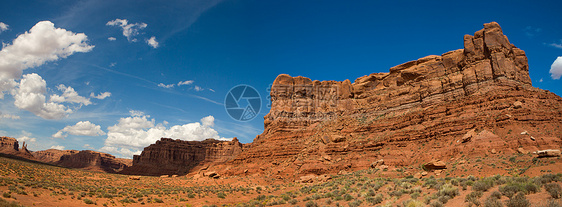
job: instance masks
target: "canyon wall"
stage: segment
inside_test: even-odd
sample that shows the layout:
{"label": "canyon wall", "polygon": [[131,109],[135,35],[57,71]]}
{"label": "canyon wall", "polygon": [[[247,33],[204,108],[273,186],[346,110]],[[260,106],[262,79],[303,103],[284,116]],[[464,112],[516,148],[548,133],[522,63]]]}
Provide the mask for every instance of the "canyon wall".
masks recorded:
{"label": "canyon wall", "polygon": [[[562,133],[559,129],[562,125],[562,98],[550,92],[533,87],[529,75],[529,68],[525,52],[511,44],[496,22],[484,24],[484,29],[463,37],[464,48],[407,62],[390,68],[388,73],[375,73],[358,78],[354,81],[314,81],[305,77],[294,77],[284,74],[278,76],[273,83],[270,94],[272,103],[270,111],[264,118],[264,132],[256,137],[251,146],[230,163],[238,167],[227,170],[229,174],[253,173],[271,169],[269,173],[281,175],[316,173],[331,173],[349,169],[363,169],[375,160],[383,158],[388,165],[404,166],[428,161],[432,159],[458,159],[462,155],[482,155],[492,148],[506,152],[513,152],[520,147],[530,150],[550,148],[560,148]],[[483,136],[489,143],[478,143],[479,138],[467,143],[459,141],[469,130],[486,131]],[[534,136],[522,135],[522,131],[527,131]]]}
{"label": "canyon wall", "polygon": [[133,166],[124,170],[120,173],[127,174],[154,175],[178,175],[187,174],[191,170],[197,166],[201,166],[216,163],[222,163],[230,160],[234,158],[242,152],[243,146],[235,137],[232,141],[221,141],[212,139],[208,139],[203,141],[185,141],[177,139],[161,138],[162,139],[145,148],[140,155],[135,155],[133,159]]}

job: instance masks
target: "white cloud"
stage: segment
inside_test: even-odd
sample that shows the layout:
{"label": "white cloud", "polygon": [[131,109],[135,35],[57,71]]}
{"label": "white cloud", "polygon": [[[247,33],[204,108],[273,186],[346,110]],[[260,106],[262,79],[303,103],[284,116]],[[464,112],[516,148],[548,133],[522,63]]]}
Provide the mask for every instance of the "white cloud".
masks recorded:
{"label": "white cloud", "polygon": [[107,138],[104,145],[100,150],[110,153],[117,153],[123,156],[131,156],[132,154],[139,153],[145,147],[156,142],[158,140],[163,137],[191,141],[195,140],[199,141],[211,138],[226,140],[219,136],[217,131],[212,128],[214,125],[214,116],[208,116],[203,118],[198,122],[190,123],[182,125],[175,125],[168,128],[165,126],[167,122],[156,124],[154,119],[149,119],[150,116],[133,112],[131,117],[121,118],[116,125],[108,127]]}
{"label": "white cloud", "polygon": [[87,44],[87,36],[82,33],[74,33],[61,28],[55,28],[53,23],[49,21],[41,21],[31,28],[30,31],[20,35],[14,40],[12,44],[5,45],[0,52],[0,80],[19,79],[25,69],[40,66],[46,62],[53,61],[68,57],[76,52],[89,52],[95,47]]}
{"label": "white cloud", "polygon": [[543,82],[543,78],[542,77],[539,81],[539,82]]}
{"label": "white cloud", "polygon": [[552,43],[548,45],[556,48],[562,49],[562,43]]}
{"label": "white cloud", "polygon": [[113,63],[110,63],[109,67],[113,67],[117,64],[115,62],[111,62]]}
{"label": "white cloud", "polygon": [[4,31],[8,30],[9,27],[10,26],[2,22],[0,22],[0,33],[2,33]]}
{"label": "white cloud", "polygon": [[42,77],[34,73],[31,74],[27,74],[23,76],[18,87],[12,91],[12,96],[13,94],[15,100],[14,105],[20,109],[23,109],[31,112],[40,117],[47,119],[59,119],[65,117],[68,113],[72,113],[72,110],[63,105],[52,102],[46,102],[45,92],[46,94],[46,82],[42,78]]}
{"label": "white cloud", "polygon": [[[135,117],[140,116],[145,116],[145,113],[141,111],[134,110],[130,110],[129,112],[131,116]],[[147,117],[150,117],[148,114]]]}
{"label": "white cloud", "polygon": [[47,62],[54,61],[67,57],[77,52],[90,52],[94,46],[87,44],[87,36],[82,33],[75,33],[59,28],[55,28],[53,23],[49,21],[40,21],[27,32],[18,36],[11,44],[5,44],[0,53],[0,99],[4,99],[4,91],[10,91],[14,97],[15,101],[14,103],[18,108],[27,110],[37,115],[47,119],[58,119],[66,116],[66,113],[71,113],[72,111],[64,106],[53,102],[45,103],[46,83],[40,76],[34,73],[25,75],[19,84],[14,80],[20,79],[25,69],[40,66]]}
{"label": "white cloud", "polygon": [[57,145],[55,146],[56,145],[50,147],[50,149],[64,150],[66,148],[63,146]]}
{"label": "white cloud", "polygon": [[105,135],[105,132],[101,130],[101,127],[92,123],[88,121],[81,121],[71,126],[67,126],[60,130],[56,133],[51,136],[54,138],[63,138],[68,136],[68,134],[83,136],[98,136]]}
{"label": "white cloud", "polygon": [[115,41],[117,39],[114,37],[108,37],[108,40],[111,41]]}
{"label": "white cloud", "polygon": [[156,48],[160,45],[159,44],[156,39],[155,36],[150,37],[152,38],[146,40],[147,44],[154,48]]}
{"label": "white cloud", "polygon": [[212,92],[214,92],[216,91],[210,88],[208,89]]}
{"label": "white cloud", "polygon": [[62,103],[66,102],[71,103],[76,103],[86,105],[86,106],[92,104],[92,103],[89,99],[79,95],[78,94],[73,88],[69,86],[67,88],[65,85],[61,84],[57,86],[57,90],[58,89],[64,93],[60,96],[55,94],[51,95],[50,100],[50,101],[58,103]]}
{"label": "white cloud", "polygon": [[121,27],[123,31],[123,35],[126,37],[129,42],[136,42],[137,40],[134,36],[138,35],[140,30],[141,30],[147,27],[147,23],[141,23],[129,24],[127,20],[125,19],[116,19],[106,23],[106,25],[111,26],[117,26]]}
{"label": "white cloud", "polygon": [[194,86],[194,90],[196,91],[200,91],[205,90],[199,86]]}
{"label": "white cloud", "polygon": [[92,150],[96,149],[88,144],[84,144],[83,147],[84,148]]}
{"label": "white cloud", "polygon": [[32,138],[32,133],[30,133],[24,130],[22,130],[22,135],[18,138],[15,139],[19,142],[23,142],[32,143],[36,142],[36,138]]}
{"label": "white cloud", "polygon": [[185,85],[189,85],[193,83],[195,81],[191,80],[187,80],[185,81],[181,81],[176,85],[180,86]]}
{"label": "white cloud", "polygon": [[174,86],[174,84],[169,84],[167,85],[163,83],[159,83],[158,86],[158,87],[167,88],[173,88]]}
{"label": "white cloud", "polygon": [[140,150],[132,151],[132,150],[125,148],[118,149],[117,147],[113,147],[105,146],[101,148],[100,147],[99,151],[107,153],[114,155],[118,154],[119,155],[126,158],[132,158],[134,154],[135,155],[139,155],[143,152]]}
{"label": "white cloud", "polygon": [[90,97],[102,100],[106,98],[111,96],[111,93],[109,92],[105,92],[98,94],[100,95],[95,95],[93,91],[90,95]]}
{"label": "white cloud", "polygon": [[562,56],[559,56],[553,63],[549,72],[551,75],[552,79],[557,80],[562,76]]}
{"label": "white cloud", "polygon": [[9,114],[5,114],[0,111],[0,119],[6,119],[19,120],[20,118],[20,116]]}

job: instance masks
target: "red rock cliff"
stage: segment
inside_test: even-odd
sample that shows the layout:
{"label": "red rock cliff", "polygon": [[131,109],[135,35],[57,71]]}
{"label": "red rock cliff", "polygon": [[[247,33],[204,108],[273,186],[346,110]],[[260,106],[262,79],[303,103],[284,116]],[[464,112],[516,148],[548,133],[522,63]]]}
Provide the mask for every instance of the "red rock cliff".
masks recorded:
{"label": "red rock cliff", "polygon": [[77,168],[94,171],[113,173],[119,172],[126,168],[126,167],[131,166],[132,160],[128,159],[115,158],[115,157],[109,154],[88,150],[81,151],[75,150],[62,150],[50,149],[48,150],[33,152],[33,154],[36,158],[39,161],[57,165],[59,166],[71,168]]}
{"label": "red rock cliff", "polygon": [[[364,168],[375,159],[384,158],[389,165],[406,165],[428,161],[433,158],[456,159],[459,154],[481,154],[491,147],[510,152],[521,146],[530,150],[546,148],[560,148],[562,132],[558,130],[542,130],[536,126],[559,130],[562,125],[562,98],[550,92],[532,87],[525,52],[511,44],[496,22],[484,24],[484,28],[473,35],[464,35],[464,48],[439,55],[431,55],[390,68],[388,73],[375,73],[358,78],[354,81],[314,81],[305,77],[293,77],[283,74],[275,79],[270,92],[272,104],[270,112],[264,117],[264,132],[256,137],[252,145],[231,163],[238,168],[230,169],[231,174],[240,174],[249,168],[251,173],[261,167],[276,169],[279,174],[336,172],[348,168]],[[460,143],[460,138],[471,129],[488,130],[495,141],[484,145],[474,142]],[[520,135],[523,130],[534,134],[536,141]]]}
{"label": "red rock cliff", "polygon": [[15,138],[7,137],[0,137],[0,153],[9,154],[9,155],[13,155],[27,159],[34,159],[33,155],[27,150],[27,146],[24,141],[20,150],[19,145],[19,144],[17,140]]}
{"label": "red rock cliff", "polygon": [[154,175],[170,175],[175,174],[180,175],[188,173],[191,169],[199,165],[214,163],[220,163],[228,161],[234,158],[242,152],[242,144],[235,138],[231,141],[220,141],[212,139],[208,139],[203,141],[188,141],[176,140],[168,138],[160,138],[162,139],[144,149],[141,155],[135,155],[133,161],[133,166],[121,172],[127,174]]}

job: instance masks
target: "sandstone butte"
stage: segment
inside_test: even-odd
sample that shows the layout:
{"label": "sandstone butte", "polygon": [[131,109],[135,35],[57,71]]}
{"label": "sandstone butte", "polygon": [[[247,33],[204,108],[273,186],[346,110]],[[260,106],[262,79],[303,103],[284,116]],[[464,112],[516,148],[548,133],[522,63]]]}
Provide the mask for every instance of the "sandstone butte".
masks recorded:
{"label": "sandstone butte", "polygon": [[230,142],[226,141],[206,140],[201,142],[190,142],[164,138],[144,149],[141,155],[134,157],[133,167],[121,171],[128,174],[155,175],[197,173],[203,170],[216,172],[222,175],[266,175],[294,179],[307,174],[328,174],[368,168],[374,161],[384,160],[383,168],[394,167],[418,166],[430,162],[438,163],[441,168],[452,162],[462,161],[466,157],[486,156],[491,152],[511,155],[519,151],[530,152],[547,149],[560,149],[562,133],[562,98],[550,92],[533,87],[529,75],[529,68],[525,52],[511,44],[496,22],[484,24],[483,29],[464,37],[464,48],[437,55],[428,56],[390,68],[388,73],[375,73],[358,78],[354,81],[314,81],[305,77],[294,77],[284,74],[278,76],[274,81],[270,92],[272,104],[270,111],[264,118],[264,132],[256,137],[252,143],[240,144],[236,138]]}

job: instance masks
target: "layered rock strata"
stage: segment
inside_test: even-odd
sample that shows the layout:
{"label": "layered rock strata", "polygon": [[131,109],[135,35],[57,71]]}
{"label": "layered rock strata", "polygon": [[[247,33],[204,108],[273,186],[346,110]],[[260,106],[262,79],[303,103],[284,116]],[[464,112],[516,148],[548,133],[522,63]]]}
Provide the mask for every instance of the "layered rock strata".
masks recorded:
{"label": "layered rock strata", "polygon": [[[277,174],[296,174],[337,172],[351,168],[364,168],[377,159],[384,158],[386,164],[397,166],[402,166],[429,161],[433,159],[457,159],[463,154],[484,154],[493,147],[501,152],[514,152],[520,146],[533,150],[548,148],[560,148],[562,134],[561,130],[543,130],[538,126],[550,129],[559,129],[562,125],[562,98],[550,92],[533,87],[529,75],[529,68],[525,52],[511,44],[496,22],[484,24],[484,28],[471,35],[464,35],[464,48],[439,55],[431,55],[390,68],[388,73],[375,73],[358,78],[354,81],[314,81],[305,77],[294,77],[284,74],[277,76],[271,88],[271,110],[264,118],[264,132],[256,137],[252,145],[231,162],[240,168],[228,170],[232,174],[241,174],[248,169],[259,172],[258,166],[272,166]],[[463,136],[470,130],[479,131],[478,136],[462,141]],[[518,133],[527,130],[532,131],[534,140]]]}
{"label": "layered rock strata", "polygon": [[178,175],[187,174],[192,169],[197,166],[201,166],[216,163],[223,163],[234,158],[242,152],[243,146],[236,137],[231,141],[221,141],[212,139],[208,139],[203,141],[185,141],[177,139],[161,138],[162,139],[144,149],[141,155],[135,155],[133,159],[133,166],[121,172],[125,174],[155,175]]}

